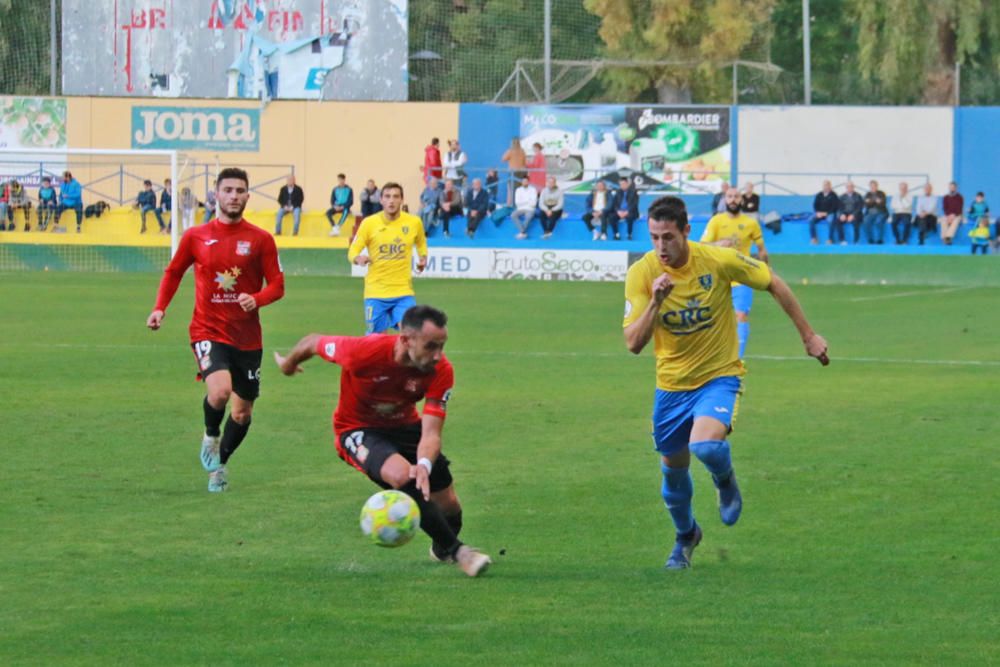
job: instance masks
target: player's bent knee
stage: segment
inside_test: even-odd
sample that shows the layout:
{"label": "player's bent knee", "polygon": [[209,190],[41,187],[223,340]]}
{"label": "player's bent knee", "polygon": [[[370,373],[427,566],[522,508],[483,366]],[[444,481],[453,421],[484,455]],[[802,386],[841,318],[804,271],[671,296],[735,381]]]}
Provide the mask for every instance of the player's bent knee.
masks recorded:
{"label": "player's bent knee", "polygon": [[735,311],[737,321],[743,323],[749,322],[749,312]]}
{"label": "player's bent knee", "polygon": [[249,406],[240,406],[234,405],[231,409],[230,416],[235,422],[241,425],[247,424],[251,420],[252,410]]}
{"label": "player's bent knee", "polygon": [[232,392],[231,388],[225,387],[220,388],[215,388],[209,391],[207,395],[210,404],[217,409],[223,408],[228,402],[231,396]]}
{"label": "player's bent knee", "polygon": [[409,483],[411,479],[409,474],[410,470],[410,464],[405,458],[396,454],[387,459],[383,464],[379,472],[382,481],[395,489],[399,489]]}

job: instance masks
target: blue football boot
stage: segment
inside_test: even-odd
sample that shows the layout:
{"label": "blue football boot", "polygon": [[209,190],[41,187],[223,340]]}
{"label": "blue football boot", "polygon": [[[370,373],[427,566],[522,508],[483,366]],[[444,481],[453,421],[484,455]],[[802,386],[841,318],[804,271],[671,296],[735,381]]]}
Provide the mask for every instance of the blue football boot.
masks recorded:
{"label": "blue football boot", "polygon": [[728,526],[734,525],[740,517],[742,509],[742,498],[734,472],[732,472],[727,482],[722,485],[713,475],[713,481],[716,487],[721,521]]}
{"label": "blue football boot", "polygon": [[684,535],[678,535],[675,545],[665,565],[666,569],[685,569],[691,567],[691,557],[695,548],[700,542],[703,536],[702,529],[696,523],[692,531]]}
{"label": "blue football boot", "polygon": [[221,436],[210,436],[204,433],[200,450],[200,460],[205,470],[209,472],[213,472],[221,467],[220,448]]}

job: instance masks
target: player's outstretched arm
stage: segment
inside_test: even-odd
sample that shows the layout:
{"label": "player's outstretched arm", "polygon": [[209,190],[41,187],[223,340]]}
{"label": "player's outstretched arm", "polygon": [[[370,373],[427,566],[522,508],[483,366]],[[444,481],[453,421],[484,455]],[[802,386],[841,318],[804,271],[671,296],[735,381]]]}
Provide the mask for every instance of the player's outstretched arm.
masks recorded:
{"label": "player's outstretched arm", "polygon": [[297,343],[287,356],[283,356],[275,350],[274,357],[275,361],[282,373],[289,376],[303,372],[300,364],[314,356],[317,343],[321,336],[318,334],[309,334]]}
{"label": "player's outstretched arm", "polygon": [[443,425],[443,419],[435,415],[423,414],[421,428],[421,437],[417,447],[417,464],[411,466],[410,473],[410,478],[415,480],[417,488],[423,495],[425,500],[429,500],[431,492],[429,478],[430,472],[440,453],[441,447],[441,433]]}
{"label": "player's outstretched arm", "polygon": [[772,278],[768,290],[790,318],[798,331],[805,346],[807,354],[816,358],[825,366],[829,364],[829,359],[827,355],[828,346],[824,338],[815,332],[810,325],[799,303],[788,285],[776,274],[772,274]]}

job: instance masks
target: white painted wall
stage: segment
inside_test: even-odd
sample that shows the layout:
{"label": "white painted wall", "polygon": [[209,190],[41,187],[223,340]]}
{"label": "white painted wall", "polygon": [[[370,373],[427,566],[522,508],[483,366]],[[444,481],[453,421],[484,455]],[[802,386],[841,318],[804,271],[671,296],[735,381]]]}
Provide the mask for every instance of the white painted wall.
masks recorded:
{"label": "white painted wall", "polygon": [[[797,107],[740,107],[738,119],[738,152],[739,184],[749,180],[757,182],[767,173],[767,194],[783,194],[780,185],[798,194],[812,194],[819,190],[823,179],[830,178],[838,192],[849,174],[861,192],[872,178],[878,180],[882,190],[891,196],[896,192],[899,180],[907,180],[912,187],[922,185],[927,175],[937,194],[944,193],[953,173],[953,110],[948,107]],[[815,173],[815,176],[776,176],[779,172]],[[875,174],[907,174],[903,177],[873,176]]]}

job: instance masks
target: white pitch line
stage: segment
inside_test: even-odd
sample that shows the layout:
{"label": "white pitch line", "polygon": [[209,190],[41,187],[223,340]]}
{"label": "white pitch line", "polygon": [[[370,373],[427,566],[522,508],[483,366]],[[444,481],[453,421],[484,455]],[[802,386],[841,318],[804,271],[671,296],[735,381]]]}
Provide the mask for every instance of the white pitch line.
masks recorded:
{"label": "white pitch line", "polygon": [[[1000,367],[1000,361],[984,360],[908,359],[892,359],[868,357],[831,357],[831,362],[874,363],[889,364],[922,365]],[[816,361],[812,358],[804,356],[798,357],[770,355],[748,355],[747,358],[752,360],[781,361]]]}
{"label": "white pitch line", "polygon": [[[459,350],[447,350],[448,355],[455,356],[555,358],[631,358],[626,352],[540,351]],[[901,359],[870,357],[835,357],[830,360],[839,363],[845,362],[856,363],[985,367],[1000,367],[1000,360],[909,359]],[[64,349],[119,350],[126,349],[174,349],[177,345],[153,344],[102,344],[33,342],[25,344],[2,342],[0,348],[38,347]],[[816,362],[814,358],[803,355],[798,356],[766,355],[757,354],[745,356],[749,360],[792,362]],[[284,349],[292,347],[279,345],[276,349]]]}
{"label": "white pitch line", "polygon": [[850,298],[848,301],[853,302],[861,302],[879,300],[936,294],[941,294],[973,289],[977,288],[973,286],[963,286],[959,287],[944,288],[933,290],[921,290],[895,293],[882,295]]}

